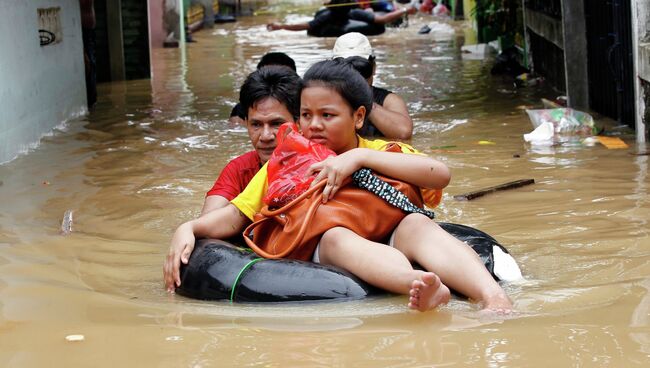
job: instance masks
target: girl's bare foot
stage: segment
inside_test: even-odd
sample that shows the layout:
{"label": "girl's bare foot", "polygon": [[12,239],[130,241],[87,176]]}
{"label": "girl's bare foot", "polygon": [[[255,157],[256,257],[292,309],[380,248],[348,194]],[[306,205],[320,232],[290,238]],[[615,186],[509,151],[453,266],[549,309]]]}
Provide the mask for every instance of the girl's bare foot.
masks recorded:
{"label": "girl's bare foot", "polygon": [[493,294],[485,297],[481,304],[484,311],[488,311],[494,313],[498,315],[506,315],[512,313],[513,307],[511,301],[504,291],[500,290],[498,292]]}
{"label": "girl's bare foot", "polygon": [[409,302],[408,306],[412,309],[416,309],[420,311],[426,311],[434,308],[442,304],[446,304],[450,298],[450,291],[440,280],[436,274],[429,272],[423,272],[419,280],[414,280],[411,285]]}

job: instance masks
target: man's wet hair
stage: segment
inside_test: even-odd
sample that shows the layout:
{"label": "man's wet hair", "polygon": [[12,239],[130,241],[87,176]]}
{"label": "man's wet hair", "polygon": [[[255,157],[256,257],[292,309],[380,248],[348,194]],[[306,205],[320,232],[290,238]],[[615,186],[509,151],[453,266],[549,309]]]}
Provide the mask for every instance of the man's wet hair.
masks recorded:
{"label": "man's wet hair", "polygon": [[366,79],[369,79],[373,74],[373,65],[368,59],[358,56],[352,56],[344,59],[349,64]]}
{"label": "man's wet hair", "polygon": [[325,60],[312,65],[305,74],[303,80],[303,89],[308,87],[323,86],[335,90],[349,104],[354,112],[361,106],[365,106],[367,117],[369,115],[372,107],[372,91],[368,83],[364,78],[346,59],[338,58],[330,60]]}
{"label": "man's wet hair", "polygon": [[300,103],[300,93],[302,86],[302,82],[296,72],[284,66],[270,65],[261,68],[251,73],[246,79],[240,90],[240,103],[246,118],[248,117],[248,110],[256,104],[266,98],[274,98],[286,107],[295,119],[299,117]]}
{"label": "man's wet hair", "polygon": [[257,70],[265,66],[273,65],[277,65],[284,66],[291,68],[295,73],[296,69],[295,61],[290,57],[286,54],[281,52],[269,52],[262,57],[257,66]]}

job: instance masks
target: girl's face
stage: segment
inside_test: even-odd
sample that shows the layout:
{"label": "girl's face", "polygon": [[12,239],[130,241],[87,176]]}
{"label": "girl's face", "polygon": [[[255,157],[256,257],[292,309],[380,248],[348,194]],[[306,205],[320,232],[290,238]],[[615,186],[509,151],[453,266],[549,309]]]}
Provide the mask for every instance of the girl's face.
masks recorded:
{"label": "girl's face", "polygon": [[310,140],[323,144],[338,154],[343,153],[358,146],[356,131],[362,127],[365,115],[365,107],[360,106],[355,112],[343,97],[333,89],[326,86],[311,86],[303,89],[301,95],[300,126],[303,136]]}

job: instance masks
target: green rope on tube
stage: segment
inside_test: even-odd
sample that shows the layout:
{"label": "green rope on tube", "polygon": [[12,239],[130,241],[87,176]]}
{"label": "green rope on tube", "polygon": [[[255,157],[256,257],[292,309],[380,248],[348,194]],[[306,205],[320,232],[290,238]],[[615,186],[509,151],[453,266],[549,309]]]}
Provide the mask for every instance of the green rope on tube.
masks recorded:
{"label": "green rope on tube", "polygon": [[264,260],[264,258],[257,258],[248,262],[247,264],[242,267],[233,283],[231,290],[230,303],[233,303],[235,294],[236,288],[244,272],[253,265],[258,262],[262,260]]}

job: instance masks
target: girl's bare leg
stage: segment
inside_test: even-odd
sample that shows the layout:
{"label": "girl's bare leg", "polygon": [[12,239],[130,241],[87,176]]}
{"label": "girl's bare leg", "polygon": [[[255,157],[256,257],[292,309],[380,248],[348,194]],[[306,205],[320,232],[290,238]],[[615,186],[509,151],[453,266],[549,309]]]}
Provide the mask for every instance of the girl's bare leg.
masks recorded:
{"label": "girl's bare leg", "polygon": [[436,273],[443,283],[474,300],[483,304],[483,308],[498,311],[508,311],[512,310],[512,304],[505,292],[493,278],[487,270],[477,254],[466,244],[460,241],[445,231],[433,221],[425,216],[417,214],[409,214],[396,228],[394,243],[395,248],[403,253],[407,259],[417,262],[425,269]]}
{"label": "girl's bare leg", "polygon": [[414,270],[409,261],[401,252],[391,247],[364,239],[349,229],[338,227],[329,230],[322,236],[319,248],[319,256],[321,263],[340,267],[352,273],[368,283],[392,292],[410,295],[409,307],[423,311],[431,309],[448,301],[450,294],[449,290],[433,272]]}

